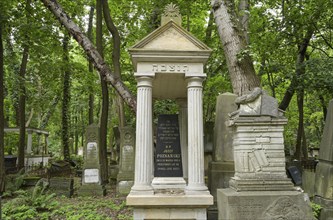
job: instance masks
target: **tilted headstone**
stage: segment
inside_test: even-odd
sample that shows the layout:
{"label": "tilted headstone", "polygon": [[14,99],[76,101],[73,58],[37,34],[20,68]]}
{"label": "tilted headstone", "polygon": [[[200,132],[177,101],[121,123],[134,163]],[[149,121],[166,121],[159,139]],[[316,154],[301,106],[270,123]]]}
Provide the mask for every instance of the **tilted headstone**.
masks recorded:
{"label": "tilted headstone", "polygon": [[323,207],[320,217],[321,220],[326,219],[333,220],[333,100],[331,100],[328,109],[322,138],[320,146],[319,157],[319,162],[316,168],[315,185],[315,196],[314,201],[319,204]]}
{"label": "tilted headstone", "polygon": [[120,157],[119,172],[117,176],[117,191],[122,194],[128,194],[133,184],[135,163],[134,164],[135,158],[135,140],[134,129],[131,127],[123,127],[125,128],[120,128]]}
{"label": "tilted headstone", "polygon": [[231,113],[230,126],[234,128],[233,135],[234,158],[235,164],[235,175],[231,179],[229,184],[230,188],[224,189],[218,189],[217,193],[218,201],[219,219],[277,219],[281,218],[290,220],[299,219],[313,219],[311,207],[307,198],[303,193],[296,191],[290,179],[286,177],[285,163],[283,130],[287,121],[278,109],[277,101],[257,87],[252,93],[241,97],[237,98],[236,103],[240,105],[238,111]]}
{"label": "tilted headstone", "polygon": [[216,205],[217,201],[217,195],[216,193],[218,188],[227,188],[229,185],[229,180],[234,174],[233,148],[232,143],[232,128],[228,126],[229,114],[237,110],[237,106],[235,102],[237,95],[230,93],[223,93],[218,96],[216,102],[216,110],[214,130],[213,158],[213,161],[209,163],[208,180],[208,186],[211,193],[214,197],[214,206],[211,206],[208,210],[208,219],[217,219],[217,209]]}
{"label": "tilted headstone", "polygon": [[89,125],[86,129],[86,140],[87,144],[84,148],[84,159],[82,179],[82,185],[77,193],[81,196],[92,195],[105,195],[105,190],[101,183],[100,172],[99,149],[99,127],[96,125]]}

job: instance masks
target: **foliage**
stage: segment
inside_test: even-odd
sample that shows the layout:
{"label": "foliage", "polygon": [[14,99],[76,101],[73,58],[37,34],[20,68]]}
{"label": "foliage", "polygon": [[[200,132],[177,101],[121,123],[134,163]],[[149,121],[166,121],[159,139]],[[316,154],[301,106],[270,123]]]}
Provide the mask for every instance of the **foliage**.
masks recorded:
{"label": "foliage", "polygon": [[320,214],[322,207],[318,204],[311,202],[311,205],[314,217],[317,219],[319,219]]}
{"label": "foliage", "polygon": [[18,196],[15,198],[4,204],[3,209],[3,215],[4,219],[48,219],[47,214],[42,212],[49,212],[56,208],[59,204],[54,199],[56,195],[54,193],[50,194],[45,193],[45,187],[40,180],[33,189],[32,192],[24,190],[18,191]]}
{"label": "foliage", "polygon": [[[306,69],[306,73],[298,79],[299,83],[298,88],[304,88],[305,92],[305,131],[309,146],[319,146],[324,123],[323,110],[333,95],[332,69],[333,65],[332,15],[333,5],[331,1],[318,0],[300,1],[288,1],[256,0],[250,2],[249,36],[250,44],[243,53],[250,54],[253,60],[256,71],[260,77],[262,86],[271,95],[281,101],[291,81],[295,76],[297,58],[298,46],[307,30],[314,27],[314,32],[307,54],[307,58],[303,65]],[[18,99],[20,92],[18,88],[18,76],[24,43],[30,45],[29,61],[27,66],[26,83],[27,100],[26,105],[26,119],[32,111],[31,127],[43,128],[50,131],[49,142],[49,151],[56,156],[61,156],[61,110],[63,70],[65,64],[62,61],[62,40],[66,31],[40,1],[32,1],[31,6],[34,11],[31,15],[31,22],[26,23],[25,3],[17,0],[3,0],[0,6],[1,18],[4,25],[4,44],[5,98],[4,102],[5,116],[5,125],[9,127],[17,127],[17,117]],[[182,17],[182,25],[196,37],[208,45],[213,51],[205,67],[207,78],[204,84],[204,121],[214,121],[216,95],[225,92],[231,92],[230,80],[224,55],[215,24],[210,21],[210,8],[209,1],[199,0],[174,0],[173,3],[179,6]],[[136,85],[134,70],[128,50],[134,44],[159,26],[160,16],[165,5],[171,2],[170,0],[157,1],[140,0],[136,1],[117,0],[109,2],[111,14],[121,38],[121,59],[122,81],[135,95]],[[70,61],[69,66],[71,73],[71,92],[69,134],[74,146],[84,147],[85,128],[88,124],[88,113],[89,93],[94,94],[94,122],[98,123],[100,115],[101,91],[98,74],[89,72],[85,53],[72,38],[69,50]],[[94,1],[79,0],[75,1],[62,0],[60,2],[65,10],[82,29],[86,31],[90,6],[94,6]],[[287,110],[288,124],[285,130],[286,147],[293,149],[295,142],[298,120],[296,100],[293,99]],[[154,116],[163,113],[177,113],[179,109],[173,100],[158,100],[154,106]],[[103,42],[105,50],[105,61],[112,67],[112,36],[103,28]],[[6,133],[5,138],[6,151],[16,152],[18,135]],[[134,126],[136,116],[125,106],[126,124]],[[119,122],[116,108],[112,108],[111,116],[108,120],[115,127]],[[111,90],[111,99],[115,96],[115,91]],[[30,37],[28,43],[25,36],[28,32]],[[39,143],[34,137],[33,146]]]}

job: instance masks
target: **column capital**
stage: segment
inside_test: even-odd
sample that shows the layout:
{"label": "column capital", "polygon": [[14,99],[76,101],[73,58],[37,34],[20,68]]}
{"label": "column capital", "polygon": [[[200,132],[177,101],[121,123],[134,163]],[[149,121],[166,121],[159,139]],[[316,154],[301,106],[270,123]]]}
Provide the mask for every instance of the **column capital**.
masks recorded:
{"label": "column capital", "polygon": [[152,87],[153,77],[145,76],[138,76],[140,77],[136,77],[137,85],[137,87]]}
{"label": "column capital", "polygon": [[204,77],[188,77],[187,79],[186,77],[187,87],[187,88],[196,87],[202,88],[202,84],[205,79]]}

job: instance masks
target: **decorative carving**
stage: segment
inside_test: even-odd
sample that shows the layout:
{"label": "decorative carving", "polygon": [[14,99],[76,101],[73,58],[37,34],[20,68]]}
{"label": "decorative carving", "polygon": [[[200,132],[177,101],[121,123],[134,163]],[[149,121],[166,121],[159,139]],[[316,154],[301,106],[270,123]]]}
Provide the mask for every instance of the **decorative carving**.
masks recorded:
{"label": "decorative carving", "polygon": [[180,17],[180,14],[179,7],[172,3],[171,3],[169,4],[165,7],[165,9],[163,15],[166,17]]}
{"label": "decorative carving", "polygon": [[283,196],[274,201],[264,212],[262,216],[262,219],[269,220],[298,220],[305,219],[306,215],[305,214],[299,206],[295,204],[295,203],[291,198],[287,196]]}

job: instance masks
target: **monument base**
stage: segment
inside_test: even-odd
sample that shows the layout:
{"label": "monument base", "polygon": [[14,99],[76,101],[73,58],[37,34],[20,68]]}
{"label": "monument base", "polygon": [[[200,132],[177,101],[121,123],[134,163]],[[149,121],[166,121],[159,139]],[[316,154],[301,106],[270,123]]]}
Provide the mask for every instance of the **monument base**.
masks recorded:
{"label": "monument base", "polygon": [[305,198],[304,194],[298,191],[261,191],[259,194],[258,191],[251,191],[237,192],[230,188],[225,189],[218,189],[217,192],[219,220],[254,220],[252,219],[261,220],[272,220],[276,219],[293,220],[312,220],[314,219],[310,205],[309,200]]}
{"label": "monument base", "polygon": [[85,184],[81,186],[78,191],[78,196],[105,196],[106,194],[106,188],[105,190],[104,186],[96,184]]}
{"label": "monument base", "polygon": [[136,220],[149,220],[157,219],[161,220],[165,219],[190,220],[206,220],[207,218],[206,208],[213,204],[213,197],[210,195],[170,195],[166,194],[144,195],[133,195],[129,194],[127,197],[127,205],[134,207],[134,213],[133,218]]}
{"label": "monument base", "polygon": [[234,162],[232,161],[227,162],[219,161],[213,161],[209,163],[208,183],[208,187],[211,194],[213,195],[214,199],[214,205],[208,208],[208,214],[207,216],[208,220],[215,220],[218,218],[217,199],[217,189],[224,188],[228,188],[229,186],[229,182],[230,178],[234,176]]}
{"label": "monument base", "polygon": [[326,199],[318,196],[315,196],[314,198],[314,202],[320,205],[321,205],[322,208],[320,214],[320,220],[333,220],[333,200]]}
{"label": "monument base", "polygon": [[294,186],[291,181],[287,178],[283,179],[241,179],[233,177],[230,180],[229,184],[230,188],[231,188],[237,191],[293,191],[295,190]]}

